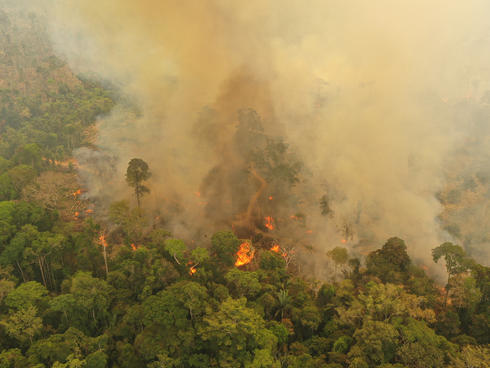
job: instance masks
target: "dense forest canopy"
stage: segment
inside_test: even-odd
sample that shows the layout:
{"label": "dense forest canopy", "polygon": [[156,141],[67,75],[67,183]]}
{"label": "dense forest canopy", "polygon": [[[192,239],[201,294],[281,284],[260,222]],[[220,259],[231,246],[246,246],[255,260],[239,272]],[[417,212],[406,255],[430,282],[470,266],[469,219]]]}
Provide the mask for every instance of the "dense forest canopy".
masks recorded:
{"label": "dense forest canopy", "polygon": [[[127,123],[120,128],[136,135],[117,142],[123,148],[137,146],[146,133],[137,134],[132,121],[141,122],[146,111],[120,89],[103,80],[77,75],[52,47],[43,15],[0,0],[0,69],[0,368],[91,368],[244,367],[251,368],[488,367],[490,359],[490,269],[479,246],[488,244],[489,170],[483,152],[488,136],[480,135],[447,166],[446,183],[434,196],[441,208],[438,222],[450,235],[451,241],[425,245],[431,258],[414,259],[412,245],[394,234],[377,243],[365,233],[365,204],[356,202],[348,217],[342,217],[341,193],[329,184],[320,191],[309,180],[315,176],[301,152],[263,110],[232,102],[224,110],[220,104],[200,110],[192,128],[204,151],[220,157],[203,171],[203,181],[187,198],[176,192],[159,190],[166,182],[170,188],[180,183],[151,156],[126,156],[101,138],[118,116]],[[476,131],[482,132],[489,120],[488,94],[478,101],[464,100],[461,110],[470,115]],[[318,245],[319,228],[335,223],[334,242]],[[221,135],[222,119],[232,116],[236,124]],[[238,83],[252,95],[256,86],[238,78]],[[180,157],[178,150],[160,160]],[[116,176],[120,186],[111,187]],[[189,225],[199,220],[199,228]],[[142,154],[152,147],[141,147]]]}

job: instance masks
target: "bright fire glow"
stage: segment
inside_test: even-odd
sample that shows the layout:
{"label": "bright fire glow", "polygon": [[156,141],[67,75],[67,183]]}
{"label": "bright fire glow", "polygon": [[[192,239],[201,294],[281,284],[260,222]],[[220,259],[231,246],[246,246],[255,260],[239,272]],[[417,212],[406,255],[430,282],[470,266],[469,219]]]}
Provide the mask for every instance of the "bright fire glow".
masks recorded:
{"label": "bright fire glow", "polygon": [[270,250],[277,253],[280,253],[280,246],[277,244],[275,244],[275,246],[274,244]]}
{"label": "bright fire glow", "polygon": [[195,267],[196,266],[192,266],[191,268],[190,266],[189,274],[192,275],[196,273],[197,271]]}
{"label": "bright fire glow", "polygon": [[265,227],[270,230],[273,230],[274,229],[273,220],[272,216],[268,216],[264,219],[266,220]]}
{"label": "bright fire glow", "polygon": [[81,194],[81,189],[78,189],[78,190],[73,193],[72,193],[75,198],[76,196]]}
{"label": "bright fire glow", "polygon": [[237,259],[235,263],[236,267],[242,266],[251,262],[254,256],[255,252],[255,250],[251,249],[251,246],[249,242],[243,242],[240,246],[240,247],[237,253]]}
{"label": "bright fire glow", "polygon": [[131,245],[132,250],[135,251],[137,250],[137,248],[133,242]]}
{"label": "bright fire glow", "polygon": [[274,244],[270,250],[281,255],[283,257],[287,257],[288,253],[282,249],[281,248],[279,244]]}
{"label": "bright fire glow", "polygon": [[100,244],[105,247],[109,246],[108,245],[107,240],[106,242],[105,236],[103,233],[101,236],[100,234],[99,240]]}
{"label": "bright fire glow", "polygon": [[269,200],[273,200],[273,197],[271,196],[268,197]]}

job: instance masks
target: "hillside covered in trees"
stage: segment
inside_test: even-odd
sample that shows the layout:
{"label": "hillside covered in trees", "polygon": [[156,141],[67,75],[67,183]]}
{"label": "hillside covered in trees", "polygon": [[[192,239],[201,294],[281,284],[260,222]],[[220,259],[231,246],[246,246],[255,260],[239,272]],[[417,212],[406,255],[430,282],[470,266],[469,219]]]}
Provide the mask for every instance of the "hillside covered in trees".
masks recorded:
{"label": "hillside covered in trees", "polygon": [[[97,203],[86,200],[79,185],[73,149],[92,146],[98,117],[109,114],[119,96],[110,86],[75,75],[52,51],[46,32],[36,15],[0,9],[0,368],[141,368],[230,367],[259,368],[424,368],[428,367],[477,368],[490,367],[490,268],[475,261],[463,247],[451,243],[431,244],[433,262],[444,265],[448,276],[441,286],[428,276],[425,270],[410,259],[405,241],[394,236],[364,256],[339,245],[324,254],[331,278],[318,281],[301,268],[301,259],[266,234],[273,224],[269,218],[261,230],[247,239],[241,239],[232,228],[187,243],[146,211],[144,199],[152,169],[141,158],[130,161],[125,179],[136,197],[110,204],[107,217],[97,215]],[[293,160],[269,161],[254,157],[258,170],[265,167],[272,176],[294,184],[297,166]],[[450,189],[440,194],[443,203],[459,204],[470,189]],[[287,145],[271,140],[265,146],[271,157],[287,151]],[[329,212],[327,198],[317,198],[326,216]],[[456,208],[448,207],[442,216],[454,220]],[[488,179],[477,175],[478,194]],[[455,225],[449,228],[455,234],[478,230],[461,229]],[[233,143],[244,151],[247,147],[238,140]]]}

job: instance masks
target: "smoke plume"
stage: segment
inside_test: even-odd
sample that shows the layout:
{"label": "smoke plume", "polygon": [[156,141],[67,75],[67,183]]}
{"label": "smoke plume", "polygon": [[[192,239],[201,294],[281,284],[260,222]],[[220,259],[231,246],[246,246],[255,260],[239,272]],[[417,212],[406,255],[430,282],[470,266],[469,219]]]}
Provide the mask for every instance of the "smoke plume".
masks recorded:
{"label": "smoke plume", "polygon": [[[485,0],[457,1],[416,1],[253,0],[238,2],[222,0],[195,1],[159,0],[65,0],[53,8],[52,27],[56,46],[77,72],[95,75],[116,84],[124,96],[112,115],[99,120],[97,150],[81,150],[82,175],[90,195],[108,203],[130,196],[123,177],[129,160],[137,156],[147,161],[152,171],[151,198],[145,200],[147,208],[165,213],[176,236],[186,236],[238,224],[255,194],[263,203],[254,210],[256,222],[270,215],[277,219],[277,236],[305,242],[322,252],[343,242],[360,252],[373,249],[392,236],[404,238],[413,257],[429,260],[431,248],[452,237],[440,225],[441,202],[435,196],[447,185],[445,170],[456,148],[466,145],[469,137],[480,133],[464,116],[458,115],[460,102],[479,101],[489,88],[490,3]],[[297,160],[301,164],[293,177],[276,184],[265,168],[276,174]],[[260,164],[257,153],[270,151],[274,146],[287,157]],[[299,214],[302,224],[284,225]],[[488,124],[488,114],[481,120]]]}

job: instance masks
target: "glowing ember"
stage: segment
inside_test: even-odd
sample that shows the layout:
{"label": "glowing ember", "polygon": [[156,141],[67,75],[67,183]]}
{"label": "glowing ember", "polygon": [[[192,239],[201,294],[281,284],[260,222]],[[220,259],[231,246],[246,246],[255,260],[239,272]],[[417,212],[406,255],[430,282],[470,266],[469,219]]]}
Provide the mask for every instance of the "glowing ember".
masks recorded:
{"label": "glowing ember", "polygon": [[79,213],[77,210],[74,214],[75,219],[78,219],[80,213]]}
{"label": "glowing ember", "polygon": [[195,269],[196,266],[192,266],[191,268],[190,266],[189,274],[192,275],[196,273],[197,271],[196,267]]}
{"label": "glowing ember", "polygon": [[137,250],[137,248],[133,242],[131,245],[132,250],[135,251]]}
{"label": "glowing ember", "polygon": [[81,189],[79,189],[73,193],[72,194],[76,199],[76,195],[77,196],[81,194]]}
{"label": "glowing ember", "polygon": [[341,239],[341,241],[344,245],[347,241],[346,239]]}
{"label": "glowing ember", "polygon": [[273,200],[273,197],[271,196],[268,197],[269,200]]}
{"label": "glowing ember", "polygon": [[273,245],[273,246],[270,250],[277,253],[280,253],[280,247],[277,243],[276,245]]}
{"label": "glowing ember", "polygon": [[243,242],[240,246],[240,247],[237,253],[237,259],[235,263],[236,267],[242,266],[251,262],[254,256],[255,250],[252,250],[249,242]]}
{"label": "glowing ember", "polygon": [[273,220],[272,216],[268,216],[264,219],[266,220],[265,227],[270,230],[273,230],[274,229]]}
{"label": "glowing ember", "polygon": [[283,258],[287,257],[288,253],[286,251],[282,250],[279,244],[274,244],[270,250],[281,255]]}
{"label": "glowing ember", "polygon": [[93,213],[93,210],[92,209],[88,209],[84,212],[88,214],[90,213]]}
{"label": "glowing ember", "polygon": [[102,246],[107,247],[108,245],[107,240],[106,242],[105,235],[103,234],[99,236],[99,242]]}

